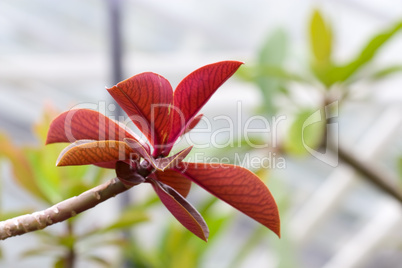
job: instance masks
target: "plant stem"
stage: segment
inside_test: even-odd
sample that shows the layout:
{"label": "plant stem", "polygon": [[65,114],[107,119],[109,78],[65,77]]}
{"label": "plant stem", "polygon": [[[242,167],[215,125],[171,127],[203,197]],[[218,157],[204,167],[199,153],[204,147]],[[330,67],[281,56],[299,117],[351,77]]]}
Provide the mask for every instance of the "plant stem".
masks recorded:
{"label": "plant stem", "polygon": [[123,184],[118,178],[114,178],[75,197],[70,198],[44,210],[25,215],[20,216],[0,222],[0,240],[3,240],[7,238],[24,234],[33,231],[39,230],[56,223],[64,221],[105,201],[110,198],[115,196],[131,188],[131,187]]}
{"label": "plant stem", "polygon": [[75,253],[74,248],[71,248],[68,252],[65,259],[66,259],[65,264],[66,264],[66,268],[74,268],[75,266]]}
{"label": "plant stem", "polygon": [[[330,141],[327,141],[327,128],[325,128],[325,132],[323,136],[323,140],[321,145],[325,148],[327,147],[331,150],[336,154],[338,154],[339,159],[353,168],[362,175],[364,179],[368,180],[381,190],[393,197],[401,203],[402,203],[402,193],[398,186],[398,185],[392,183],[399,181],[395,178],[385,170],[382,170],[377,166],[370,163],[367,163],[361,160],[352,153],[345,150],[342,146],[338,145],[338,148],[334,148]],[[329,95],[325,95],[323,99],[323,107],[320,109],[323,111],[334,101]],[[332,123],[330,121],[331,117],[324,114],[324,119],[326,116],[326,124],[327,126]],[[342,100],[337,103],[341,104]]]}
{"label": "plant stem", "polygon": [[[66,268],[74,268],[75,266],[75,261],[76,257],[75,250],[75,240],[68,249],[65,259]],[[70,219],[66,221],[67,225],[67,236],[72,237],[74,236],[74,228],[73,223]]]}
{"label": "plant stem", "polygon": [[338,155],[340,160],[341,160],[352,167],[358,172],[363,175],[365,179],[366,179],[382,190],[396,199],[402,203],[402,193],[399,189],[397,185],[393,185],[392,181],[393,182],[398,181],[392,177],[392,175],[385,171],[381,170],[376,166],[362,161],[357,158],[353,154],[346,151],[339,145],[338,151]]}

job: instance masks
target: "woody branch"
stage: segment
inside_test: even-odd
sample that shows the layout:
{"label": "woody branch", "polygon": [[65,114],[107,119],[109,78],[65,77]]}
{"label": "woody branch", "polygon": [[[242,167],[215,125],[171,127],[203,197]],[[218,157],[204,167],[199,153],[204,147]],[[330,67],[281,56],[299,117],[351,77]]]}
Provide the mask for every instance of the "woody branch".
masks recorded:
{"label": "woody branch", "polygon": [[42,229],[53,224],[64,221],[105,201],[110,198],[127,190],[132,187],[124,185],[119,179],[114,178],[77,196],[70,198],[44,210],[20,216],[0,222],[0,239],[4,240],[10,237],[21,235],[30,232]]}

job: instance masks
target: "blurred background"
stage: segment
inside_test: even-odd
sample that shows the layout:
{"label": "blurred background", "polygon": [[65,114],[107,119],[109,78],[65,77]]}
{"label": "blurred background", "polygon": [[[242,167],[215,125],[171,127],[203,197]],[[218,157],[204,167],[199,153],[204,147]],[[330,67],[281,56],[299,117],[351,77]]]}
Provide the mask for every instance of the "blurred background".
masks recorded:
{"label": "blurred background", "polygon": [[[237,60],[245,62],[237,74],[221,87],[202,111],[210,121],[214,131],[227,127],[227,121],[213,119],[223,115],[232,118],[236,127],[243,127],[248,118],[257,115],[265,117],[271,123],[278,117],[284,118],[277,133],[262,131],[251,136],[253,143],[266,145],[258,150],[236,135],[236,144],[194,150],[192,154],[201,153],[205,156],[227,157],[234,162],[248,155],[271,158],[269,167],[255,168],[246,161],[236,163],[251,169],[267,183],[278,204],[281,216],[282,239],[278,239],[273,233],[194,186],[188,198],[205,218],[212,232],[207,244],[185,230],[167,211],[145,185],[132,189],[128,195],[119,196],[70,221],[52,226],[43,231],[8,239],[0,243],[0,265],[4,267],[199,267],[207,268],[222,267],[326,267],[399,267],[402,262],[402,194],[402,52],[402,4],[394,1],[329,0],[315,1],[201,1],[121,0],[55,1],[1,0],[0,8],[0,219],[42,209],[93,187],[114,175],[112,171],[101,171],[93,167],[55,169],[54,164],[63,146],[44,146],[44,139],[50,120],[60,112],[76,107],[96,107],[107,115],[118,115],[105,88],[140,72],[151,71],[166,77],[174,88],[187,74],[204,65],[223,60]],[[209,143],[212,133],[189,134],[193,142]],[[343,151],[325,151],[327,138],[338,142]],[[320,122],[310,126],[303,123],[317,111],[323,116]],[[228,140],[229,132],[214,136],[222,145]],[[315,157],[306,149],[306,145],[325,157]],[[256,119],[251,125],[256,129],[265,129]],[[386,187],[371,182],[379,178]],[[278,144],[272,142],[276,133]]]}

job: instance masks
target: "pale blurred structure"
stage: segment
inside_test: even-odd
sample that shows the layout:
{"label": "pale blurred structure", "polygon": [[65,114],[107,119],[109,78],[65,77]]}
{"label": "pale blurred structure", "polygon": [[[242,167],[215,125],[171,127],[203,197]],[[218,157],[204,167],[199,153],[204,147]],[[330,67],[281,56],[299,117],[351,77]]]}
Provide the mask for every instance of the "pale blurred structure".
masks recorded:
{"label": "pale blurred structure", "polygon": [[[283,1],[262,0],[242,1],[122,0],[123,69],[125,78],[143,71],[152,71],[167,77],[174,87],[188,73],[205,64],[228,59],[253,62],[256,51],[269,32],[281,27],[290,35],[292,56],[296,62],[307,59],[307,24],[313,8],[319,7],[330,20],[336,32],[336,56],[340,61],[353,55],[370,36],[392,23],[402,19],[402,3],[393,0],[377,1],[348,0],[306,1],[289,0]],[[52,105],[61,111],[82,103],[111,102],[104,86],[111,86],[110,30],[107,1],[1,0],[0,5],[0,131],[7,132],[20,144],[35,142],[30,131],[32,123],[40,118],[44,105]],[[357,177],[356,172],[341,164],[335,170],[314,160],[304,161],[289,159],[287,169],[272,172],[290,189],[292,208],[282,219],[283,237],[275,246],[285,239],[293,240],[297,250],[290,258],[296,258],[297,267],[353,268],[398,267],[402,261],[402,212],[400,204]],[[347,104],[340,119],[340,140],[352,150],[375,162],[379,159],[386,168],[392,166],[384,156],[402,154],[402,75],[398,74],[373,86],[356,90],[365,96],[365,89],[373,94],[364,101]],[[207,115],[225,114],[231,116],[236,115],[236,100],[241,99],[249,114],[259,102],[259,93],[254,87],[234,78],[222,87],[206,107]],[[402,37],[399,33],[376,58],[378,65],[402,63]],[[274,267],[279,262],[271,247],[261,249],[245,262],[244,267]],[[20,244],[11,239],[1,243],[4,253],[5,263],[15,268],[26,267],[30,260],[17,261]],[[231,255],[223,252],[237,239],[234,235],[221,243],[222,249],[216,248],[216,255],[207,260],[204,268],[223,267],[223,260],[216,256]],[[4,194],[5,204],[25,204],[20,199],[23,193],[13,194]],[[48,263],[45,258],[37,261],[46,267]],[[229,107],[223,111],[222,105]]]}

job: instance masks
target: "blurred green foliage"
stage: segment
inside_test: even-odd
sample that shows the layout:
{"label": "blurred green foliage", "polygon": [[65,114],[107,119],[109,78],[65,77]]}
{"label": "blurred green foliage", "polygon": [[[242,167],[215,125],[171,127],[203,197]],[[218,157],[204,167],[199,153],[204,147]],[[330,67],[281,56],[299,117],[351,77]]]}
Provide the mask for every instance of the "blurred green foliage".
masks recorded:
{"label": "blurred green foliage", "polygon": [[[338,112],[333,109],[342,108],[342,104],[349,100],[351,88],[355,83],[364,81],[372,83],[385,79],[389,76],[402,71],[402,65],[387,66],[383,68],[378,68],[375,63],[375,57],[395,35],[402,31],[402,22],[397,22],[371,38],[354,57],[341,63],[334,58],[334,44],[335,34],[330,23],[319,10],[314,10],[309,21],[308,33],[309,47],[307,62],[303,62],[298,72],[294,70],[295,60],[289,59],[290,51],[289,39],[284,30],[278,30],[270,34],[256,56],[254,65],[244,65],[237,73],[239,78],[256,86],[261,94],[262,102],[256,113],[265,115],[267,119],[285,113],[288,119],[293,119],[286,129],[278,144],[272,144],[262,149],[255,149],[246,142],[242,143],[240,151],[244,154],[258,150],[267,155],[272,151],[282,155],[305,157],[309,156],[306,146],[317,151],[327,144],[327,116]],[[294,240],[286,236],[286,230],[282,230],[283,236],[280,243],[274,244],[273,248],[276,252],[279,262],[278,267],[302,267],[296,261]],[[282,222],[286,222],[289,210],[287,205],[291,197],[274,196],[278,203]],[[269,186],[273,193],[291,192],[291,189],[284,189],[285,185],[278,183],[283,191],[275,189],[275,174],[270,176]],[[264,236],[257,229],[248,242],[254,245],[260,243]],[[303,90],[304,96],[310,96],[310,102],[306,103],[299,99],[294,90]],[[266,144],[269,137],[253,137],[256,144]],[[250,251],[246,243],[240,256],[245,255]],[[399,173],[402,174],[402,162],[401,157],[398,161]],[[234,261],[231,267],[235,267],[238,262]],[[334,102],[338,105],[328,106]],[[322,120],[314,120],[317,116]],[[286,225],[282,224],[282,228],[286,228]]]}
{"label": "blurred green foliage", "polygon": [[[317,9],[313,14],[310,25],[310,45],[313,56],[311,60],[311,68],[317,79],[326,86],[327,90],[336,83],[347,83],[354,82],[353,78],[358,75],[361,70],[368,64],[370,64],[380,49],[397,33],[402,29],[402,22],[399,22],[382,32],[372,37],[355,57],[351,60],[343,64],[339,64],[331,60],[333,39],[331,27],[329,25],[324,19]],[[368,78],[382,78],[396,71],[400,71],[400,67],[394,66],[392,68],[388,67],[382,70],[377,70],[373,73],[368,75]]]}
{"label": "blurred green foliage", "polygon": [[[164,229],[156,244],[149,248],[143,247],[135,232],[135,226],[149,219],[149,215],[145,211],[154,208],[159,209],[160,203],[156,195],[152,195],[142,200],[136,200],[135,204],[124,209],[116,220],[105,226],[97,226],[90,230],[78,232],[77,228],[81,223],[81,214],[63,223],[65,231],[61,233],[47,229],[35,232],[39,242],[35,247],[22,253],[21,258],[25,258],[42,255],[54,257],[54,267],[71,267],[71,260],[75,263],[79,260],[91,261],[102,267],[113,267],[117,264],[111,263],[105,258],[96,253],[97,249],[110,246],[117,247],[122,250],[123,260],[128,261],[130,267],[150,267],[154,268],[177,267],[200,267],[208,253],[208,249],[215,243],[219,243],[219,239],[225,231],[234,221],[235,213],[221,213],[216,208],[217,198],[206,195],[197,208],[208,224],[210,231],[210,241],[206,244],[176,222],[163,224]],[[1,148],[0,157],[11,165],[14,180],[21,188],[40,201],[46,207],[81,193],[100,184],[106,178],[114,176],[113,172],[93,166],[56,167],[54,163],[65,144],[57,144],[45,147],[41,146],[17,146],[3,133],[0,137],[0,144]],[[52,118],[58,113],[49,109],[45,113],[42,121],[34,126],[34,132],[40,144],[44,144],[48,128]],[[3,220],[42,209],[33,206],[31,210],[2,213],[0,216]],[[252,238],[244,243],[250,249],[257,245]],[[133,230],[132,235],[124,237],[120,231],[125,230]],[[240,255],[235,259],[240,262],[245,256]],[[264,227],[260,232],[270,233]]]}
{"label": "blurred green foliage", "polygon": [[176,267],[200,267],[207,252],[210,247],[219,240],[219,236],[233,219],[231,214],[223,213],[217,213],[213,208],[218,199],[208,196],[197,207],[197,208],[207,223],[210,230],[210,241],[206,243],[196,237],[191,233],[175,222],[169,223],[164,226],[164,230],[158,238],[156,244],[149,248],[141,247],[141,242],[135,239],[135,235],[133,236],[129,247],[126,248],[126,255],[133,267],[171,268]]}
{"label": "blurred green foliage", "polygon": [[[54,204],[73,196],[78,195],[98,184],[105,174],[104,170],[92,167],[84,166],[75,166],[71,168],[59,168],[55,166],[55,160],[64,146],[63,144],[57,144],[53,146],[48,146],[45,151],[43,146],[34,147],[28,146],[19,147],[14,145],[12,141],[4,134],[0,136],[0,144],[2,148],[0,155],[7,158],[11,162],[14,178],[19,185],[32,195],[43,202],[49,204]],[[47,130],[52,118],[56,115],[53,111],[47,110],[44,115],[42,122],[34,126],[34,132],[40,144],[45,144]]]}
{"label": "blurred green foliage", "polygon": [[[350,85],[363,80],[374,82],[386,78],[394,73],[402,71],[402,65],[388,66],[380,69],[375,66],[374,59],[378,53],[392,37],[402,30],[402,22],[398,22],[371,38],[353,58],[343,63],[339,63],[334,60],[334,34],[330,22],[327,21],[319,10],[314,10],[309,23],[309,61],[300,73],[289,70],[286,65],[287,58],[289,54],[289,46],[285,32],[281,30],[271,33],[257,55],[256,63],[251,66],[244,66],[239,70],[238,75],[241,79],[255,84],[263,96],[263,103],[257,112],[267,115],[274,115],[286,108],[287,115],[293,117],[293,123],[289,127],[281,149],[291,154],[301,156],[306,155],[305,144],[315,150],[323,144],[326,132],[326,122],[319,122],[307,126],[302,123],[320,109],[322,114],[327,105],[338,100],[340,105],[349,98]],[[304,104],[287,89],[293,83],[302,85],[307,95],[318,96],[316,103],[308,106]],[[321,117],[325,119],[325,114]]]}
{"label": "blurred green foliage", "polygon": [[[21,188],[44,204],[45,208],[64,200],[77,195],[98,185],[106,178],[114,176],[113,172],[93,166],[56,167],[55,161],[65,145],[59,144],[48,146],[45,151],[44,145],[48,128],[52,119],[57,113],[50,109],[47,109],[41,122],[34,126],[34,132],[41,145],[36,147],[30,146],[15,146],[11,140],[3,133],[0,137],[0,157],[6,160],[11,166],[13,174],[13,178]],[[61,224],[65,225],[65,233],[53,232],[46,229],[35,233],[41,242],[34,248],[28,250],[22,254],[22,258],[39,255],[49,255],[55,258],[54,267],[71,267],[67,263],[71,258],[75,262],[79,258],[103,264],[102,267],[113,267],[104,257],[92,254],[96,249],[111,245],[124,246],[126,243],[120,233],[122,229],[130,228],[135,225],[148,220],[148,216],[141,207],[143,203],[127,208],[115,220],[106,226],[98,226],[84,233],[77,233],[76,226],[80,226],[80,214]],[[33,211],[13,211],[0,214],[1,219],[7,219]],[[77,254],[77,248],[86,254]],[[37,207],[30,210],[37,210],[43,208]]]}
{"label": "blurred green foliage", "polygon": [[[317,148],[321,145],[323,136],[325,132],[325,121],[323,120],[310,124],[306,124],[311,117],[316,111],[310,108],[311,109],[305,108],[307,109],[300,109],[295,116],[293,123],[288,130],[285,138],[283,142],[283,149],[288,152],[290,152],[295,155],[302,155],[302,156],[307,154],[306,148]],[[321,109],[317,112],[324,112],[324,109]]]}
{"label": "blurred green foliage", "polygon": [[[335,37],[331,25],[317,9],[312,14],[309,26],[310,58],[300,72],[294,72],[287,67],[290,47],[288,36],[284,30],[278,30],[270,34],[257,54],[257,59],[254,65],[241,67],[237,74],[241,79],[254,84],[259,88],[262,96],[262,106],[255,112],[269,117],[283,111],[283,98],[293,114],[293,120],[279,149],[291,154],[302,156],[306,154],[305,144],[312,148],[321,146],[326,133],[324,121],[305,126],[304,122],[317,111],[323,114],[325,106],[335,100],[346,101],[350,84],[366,79],[371,82],[386,78],[391,74],[402,71],[402,65],[389,66],[382,69],[375,68],[373,61],[378,52],[402,27],[402,23],[399,22],[370,39],[354,57],[344,63],[335,62],[333,55]],[[97,227],[84,233],[77,233],[75,227],[80,224],[80,215],[64,223],[66,231],[62,234],[45,230],[36,233],[42,243],[33,249],[26,251],[22,256],[50,255],[54,257],[54,267],[67,267],[67,262],[71,253],[77,254],[76,258],[86,259],[96,263],[101,267],[114,267],[104,258],[93,252],[98,248],[112,245],[121,248],[131,267],[167,268],[172,267],[201,267],[208,255],[208,250],[220,240],[236,219],[233,213],[216,213],[217,198],[207,196],[197,206],[210,228],[210,240],[207,245],[177,223],[162,223],[164,230],[151,247],[145,247],[135,232],[136,225],[150,219],[146,211],[161,204],[155,194],[151,196],[126,208],[116,220],[106,226]],[[41,146],[36,147],[16,146],[3,133],[0,137],[0,156],[11,164],[15,181],[25,190],[47,206],[79,194],[100,184],[103,179],[115,175],[104,170],[91,166],[69,167],[55,167],[54,163],[64,145],[51,145],[45,149]],[[270,233],[263,227],[255,225],[234,256],[233,260],[227,260],[227,267],[242,267],[243,262],[255,248],[261,246],[274,249],[278,255],[279,267],[298,267],[293,256],[294,246],[284,230],[281,241],[270,239]],[[288,218],[287,212],[290,205],[290,198],[282,182],[269,175],[268,169],[254,170],[264,182],[269,177],[269,186],[277,201],[283,223]],[[312,95],[317,93],[320,97],[316,103],[307,107],[301,104],[289,89],[292,83],[302,84]],[[210,152],[214,156],[230,156],[230,150],[244,155],[254,149],[242,138],[233,148]],[[44,144],[48,126],[56,112],[47,110],[43,121],[34,128],[39,141]],[[5,219],[28,212],[2,212],[0,218]],[[267,137],[253,137],[251,144],[264,144]],[[127,241],[119,232],[123,229],[130,229],[132,234]],[[399,171],[402,178],[402,158],[398,158]]]}

